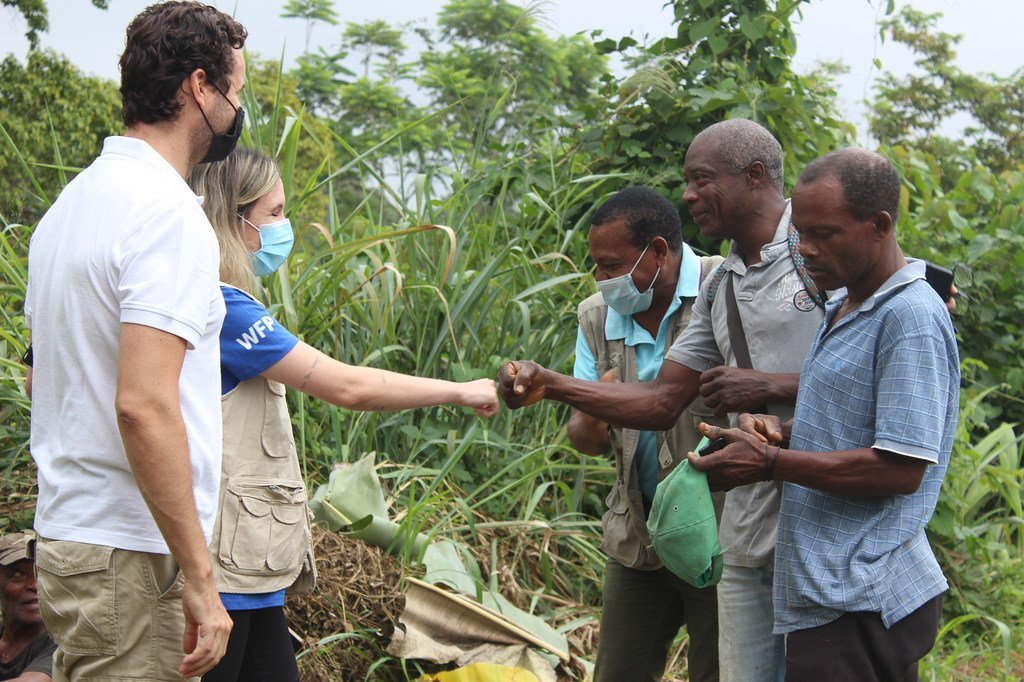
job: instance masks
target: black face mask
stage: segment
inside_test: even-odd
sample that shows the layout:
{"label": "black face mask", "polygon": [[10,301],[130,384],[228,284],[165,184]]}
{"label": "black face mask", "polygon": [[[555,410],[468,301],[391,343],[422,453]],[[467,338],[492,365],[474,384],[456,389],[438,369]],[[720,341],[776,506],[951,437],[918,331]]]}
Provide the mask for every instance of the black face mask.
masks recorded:
{"label": "black face mask", "polygon": [[242,107],[236,108],[218,87],[217,90],[228,103],[236,112],[234,124],[230,131],[223,133],[216,133],[202,110],[201,111],[205,120],[213,135],[208,152],[199,163],[210,163],[223,160],[234,150],[241,135],[245,113]]}

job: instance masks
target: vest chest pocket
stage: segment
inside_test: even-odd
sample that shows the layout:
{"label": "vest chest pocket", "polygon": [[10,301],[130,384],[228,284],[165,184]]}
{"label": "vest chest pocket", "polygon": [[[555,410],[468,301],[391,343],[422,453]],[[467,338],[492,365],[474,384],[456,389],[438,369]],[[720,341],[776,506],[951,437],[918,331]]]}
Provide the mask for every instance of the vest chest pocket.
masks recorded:
{"label": "vest chest pocket", "polygon": [[293,572],[303,561],[307,544],[306,497],[304,485],[300,480],[251,476],[236,476],[228,479],[224,498],[218,551],[221,564],[226,570],[245,575],[279,575]]}

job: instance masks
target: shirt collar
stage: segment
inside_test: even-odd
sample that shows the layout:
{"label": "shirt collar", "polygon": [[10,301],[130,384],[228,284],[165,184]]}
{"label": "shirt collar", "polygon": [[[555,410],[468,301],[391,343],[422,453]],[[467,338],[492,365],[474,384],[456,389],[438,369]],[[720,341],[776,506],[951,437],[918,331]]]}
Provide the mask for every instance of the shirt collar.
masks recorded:
{"label": "shirt collar", "polygon": [[147,164],[168,177],[168,183],[173,178],[176,185],[193,196],[196,196],[187,183],[168,161],[161,155],[146,141],[138,138],[123,136],[108,136],[104,141],[101,156],[123,156]]}
{"label": "shirt collar", "polygon": [[[906,258],[908,264],[894,273],[847,318],[851,319],[863,312],[869,311],[889,298],[901,289],[916,280],[925,278],[925,272],[926,262],[918,259]],[[830,319],[838,307],[848,296],[847,288],[841,288],[834,293],[826,303],[826,319]],[[844,322],[846,318],[839,323]]]}
{"label": "shirt collar", "polygon": [[[681,305],[681,297],[694,297],[698,295],[700,284],[701,264],[700,259],[687,244],[683,243],[681,247],[681,259],[679,275],[674,297],[663,318],[671,316]],[[633,345],[633,335],[636,324],[632,315],[622,315],[608,306],[605,324],[605,337],[609,340],[616,340],[625,339],[628,345]]]}

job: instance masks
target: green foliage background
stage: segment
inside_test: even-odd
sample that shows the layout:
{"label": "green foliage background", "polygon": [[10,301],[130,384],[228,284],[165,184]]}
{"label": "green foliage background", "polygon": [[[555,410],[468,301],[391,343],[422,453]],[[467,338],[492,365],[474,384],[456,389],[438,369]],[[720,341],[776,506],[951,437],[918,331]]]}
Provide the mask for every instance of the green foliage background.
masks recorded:
{"label": "green foliage background", "polygon": [[[536,358],[556,370],[570,371],[576,332],[575,306],[594,288],[585,260],[590,211],[625,184],[648,183],[678,202],[684,151],[698,130],[731,116],[755,118],[776,133],[786,150],[789,185],[809,159],[853,140],[853,129],[837,111],[829,64],[808,75],[794,72],[796,0],[676,0],[674,33],[652,43],[548,36],[528,11],[505,0],[454,0],[443,8],[423,54],[406,58],[405,29],[380,23],[345,25],[337,49],[304,54],[292,70],[250,55],[246,143],[279,159],[297,235],[296,249],[262,294],[274,313],[304,340],[345,362],[458,380],[493,375],[503,358]],[[905,252],[955,268],[967,298],[956,318],[965,370],[961,423],[950,471],[930,533],[952,586],[942,635],[925,671],[937,678],[1007,679],[1021,673],[1024,539],[1021,535],[1021,420],[1024,415],[1024,297],[1018,283],[1024,260],[1024,176],[1020,106],[1023,74],[1001,78],[963,74],[954,65],[956,37],[934,33],[934,16],[891,11],[881,29],[921,54],[923,75],[906,81],[886,75],[879,89],[871,130],[906,179],[899,233]],[[569,631],[593,622],[600,599],[599,519],[611,477],[608,461],[575,452],[564,437],[567,408],[548,402],[486,422],[453,408],[384,414],[349,412],[290,392],[294,425],[306,476],[315,488],[338,461],[351,461],[372,450],[394,465],[385,477],[406,525],[480,544],[484,562],[521,592],[532,610]],[[59,54],[32,51],[25,65],[9,56],[0,65],[0,403],[0,462],[8,504],[5,525],[25,525],[31,519],[34,476],[27,445],[29,402],[23,390],[25,260],[32,226],[69,178],[95,156],[105,135],[120,131],[116,84],[83,76]],[[284,10],[288,16],[335,24],[329,3],[293,0]],[[961,139],[947,139],[936,132],[947,117],[966,110],[975,123]],[[523,522],[513,532],[482,541],[478,523]],[[609,72],[605,54],[623,53],[630,73],[621,78]],[[405,671],[380,654],[378,673],[404,679]],[[687,239],[708,251],[722,245],[702,242],[683,211]],[[358,56],[358,73],[345,67],[348,54]]]}

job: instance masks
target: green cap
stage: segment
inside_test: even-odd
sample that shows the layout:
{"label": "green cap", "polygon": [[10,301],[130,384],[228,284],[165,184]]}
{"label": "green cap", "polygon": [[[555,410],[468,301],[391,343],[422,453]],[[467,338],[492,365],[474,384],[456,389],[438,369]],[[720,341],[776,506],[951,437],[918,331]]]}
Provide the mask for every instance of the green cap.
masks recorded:
{"label": "green cap", "polygon": [[688,583],[700,588],[717,584],[722,576],[723,562],[715,512],[705,472],[694,471],[687,460],[683,460],[657,487],[647,525],[654,549],[665,566],[674,574]]}

